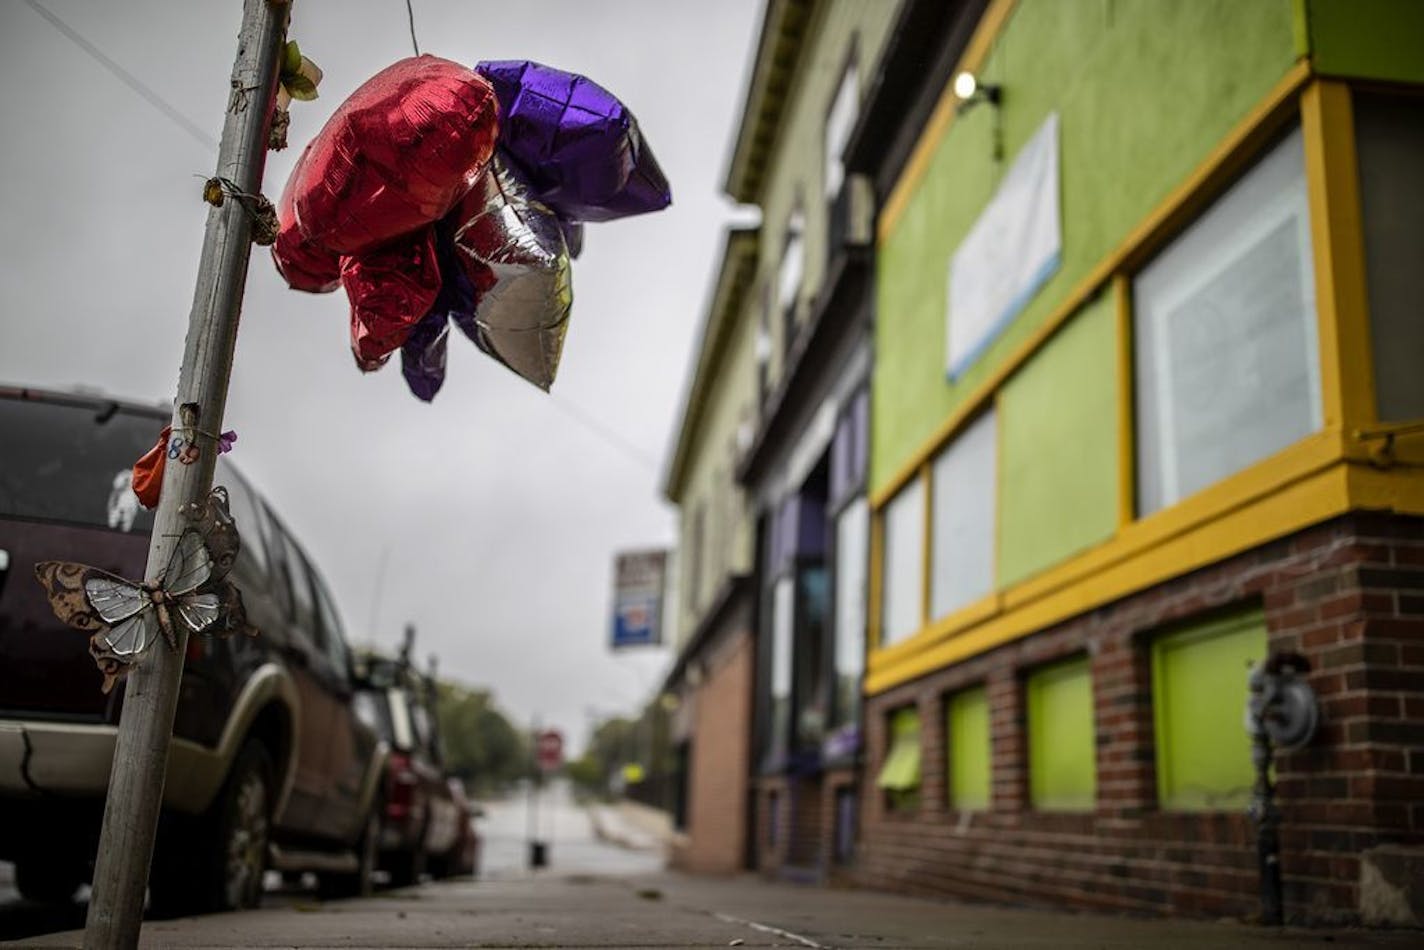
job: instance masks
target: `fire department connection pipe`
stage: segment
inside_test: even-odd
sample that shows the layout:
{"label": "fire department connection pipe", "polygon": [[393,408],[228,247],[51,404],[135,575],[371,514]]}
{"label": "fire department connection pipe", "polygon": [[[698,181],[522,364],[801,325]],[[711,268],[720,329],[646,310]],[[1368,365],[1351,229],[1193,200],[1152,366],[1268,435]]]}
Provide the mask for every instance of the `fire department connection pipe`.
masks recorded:
{"label": "fire department connection pipe", "polygon": [[1303,677],[1309,670],[1309,662],[1297,653],[1277,652],[1251,670],[1248,679],[1249,690],[1245,725],[1252,739],[1252,761],[1256,776],[1249,813],[1257,828],[1257,848],[1262,924],[1280,926],[1284,918],[1279,846],[1280,811],[1275,800],[1275,787],[1270,771],[1276,749],[1294,751],[1308,744],[1316,732],[1319,716],[1318,705],[1312,689]]}

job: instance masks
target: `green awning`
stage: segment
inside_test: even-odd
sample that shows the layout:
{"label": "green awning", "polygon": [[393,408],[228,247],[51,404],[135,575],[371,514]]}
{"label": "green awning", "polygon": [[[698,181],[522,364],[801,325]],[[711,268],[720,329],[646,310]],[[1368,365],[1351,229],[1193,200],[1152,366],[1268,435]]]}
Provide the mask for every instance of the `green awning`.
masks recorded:
{"label": "green awning", "polygon": [[877,779],[877,787],[893,791],[907,791],[919,788],[921,761],[919,713],[915,707],[906,707],[894,712],[890,722],[890,745]]}

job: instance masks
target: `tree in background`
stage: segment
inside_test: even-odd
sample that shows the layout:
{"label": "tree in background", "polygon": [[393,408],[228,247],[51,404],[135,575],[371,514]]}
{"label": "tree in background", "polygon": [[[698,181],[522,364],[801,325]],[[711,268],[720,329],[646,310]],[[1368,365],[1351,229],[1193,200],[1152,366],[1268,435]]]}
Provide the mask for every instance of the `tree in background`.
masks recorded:
{"label": "tree in background", "polygon": [[582,757],[569,763],[568,776],[580,791],[600,797],[606,797],[615,785],[615,780],[625,765],[637,761],[637,731],[638,720],[618,717],[601,721],[593,730]]}
{"label": "tree in background", "polygon": [[670,709],[663,697],[653,696],[635,718],[615,717],[601,721],[593,730],[583,756],[569,765],[567,774],[581,792],[602,797],[619,794],[671,812],[677,810],[681,778],[677,750],[672,747],[670,737]]}
{"label": "tree in background", "polygon": [[513,725],[495,706],[489,690],[467,688],[448,682],[440,682],[437,689],[437,712],[447,766],[450,772],[464,781],[475,795],[499,794],[511,783],[530,774],[530,749],[528,736]]}

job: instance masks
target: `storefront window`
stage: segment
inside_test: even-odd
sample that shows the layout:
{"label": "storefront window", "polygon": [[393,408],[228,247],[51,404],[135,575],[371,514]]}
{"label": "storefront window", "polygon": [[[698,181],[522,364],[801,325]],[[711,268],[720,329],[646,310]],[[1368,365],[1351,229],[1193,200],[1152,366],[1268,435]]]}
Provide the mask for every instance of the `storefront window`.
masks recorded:
{"label": "storefront window", "polygon": [[948,445],[932,464],[933,549],[931,556],[931,617],[942,617],[991,592],[994,578],[997,422],[994,410],[986,412]]}
{"label": "storefront window", "polygon": [[835,706],[834,713],[836,726],[852,726],[859,721],[861,678],[864,670],[869,522],[869,507],[863,495],[851,502],[837,517],[835,532]]}
{"label": "storefront window", "polygon": [[887,647],[906,639],[920,628],[922,621],[922,595],[924,516],[924,493],[920,479],[914,479],[884,509],[883,563],[880,646]]}
{"label": "storefront window", "polygon": [[1301,134],[1298,128],[1277,145],[1139,274],[1134,283],[1137,392],[1139,508],[1144,515],[1170,505],[1290,445],[1322,426],[1322,416],[1312,253]]}
{"label": "storefront window", "polygon": [[1365,243],[1367,285],[1378,415],[1383,422],[1400,422],[1424,417],[1424,319],[1420,318],[1419,303],[1424,297],[1424,269],[1418,265],[1424,258],[1424,174],[1424,104],[1418,97],[1357,93],[1354,101]]}

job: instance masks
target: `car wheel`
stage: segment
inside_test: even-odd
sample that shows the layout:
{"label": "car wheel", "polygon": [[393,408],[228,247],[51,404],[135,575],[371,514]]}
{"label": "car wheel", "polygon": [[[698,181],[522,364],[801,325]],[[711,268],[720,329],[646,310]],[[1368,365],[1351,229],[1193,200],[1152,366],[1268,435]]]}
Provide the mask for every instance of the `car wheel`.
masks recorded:
{"label": "car wheel", "polygon": [[272,806],[270,761],[263,746],[253,742],[244,749],[235,767],[220,817],[220,832],[218,838],[222,863],[222,891],[219,901],[220,909],[256,908],[261,899],[270,832],[270,819]]}
{"label": "car wheel", "polygon": [[253,739],[238,753],[226,782],[209,812],[195,822],[176,820],[161,832],[151,883],[152,911],[159,916],[256,907],[261,898],[270,832],[273,781],[270,758],[264,746]]}
{"label": "car wheel", "polygon": [[381,808],[378,803],[373,806],[361,835],[355,845],[358,861],[357,871],[349,873],[324,872],[318,876],[318,894],[323,899],[338,899],[371,896],[374,885],[373,880],[378,858]]}
{"label": "car wheel", "polygon": [[51,904],[61,904],[70,902],[79,886],[84,882],[85,876],[83,865],[78,861],[46,856],[33,856],[17,859],[14,871],[14,883],[21,896],[30,901]]}

